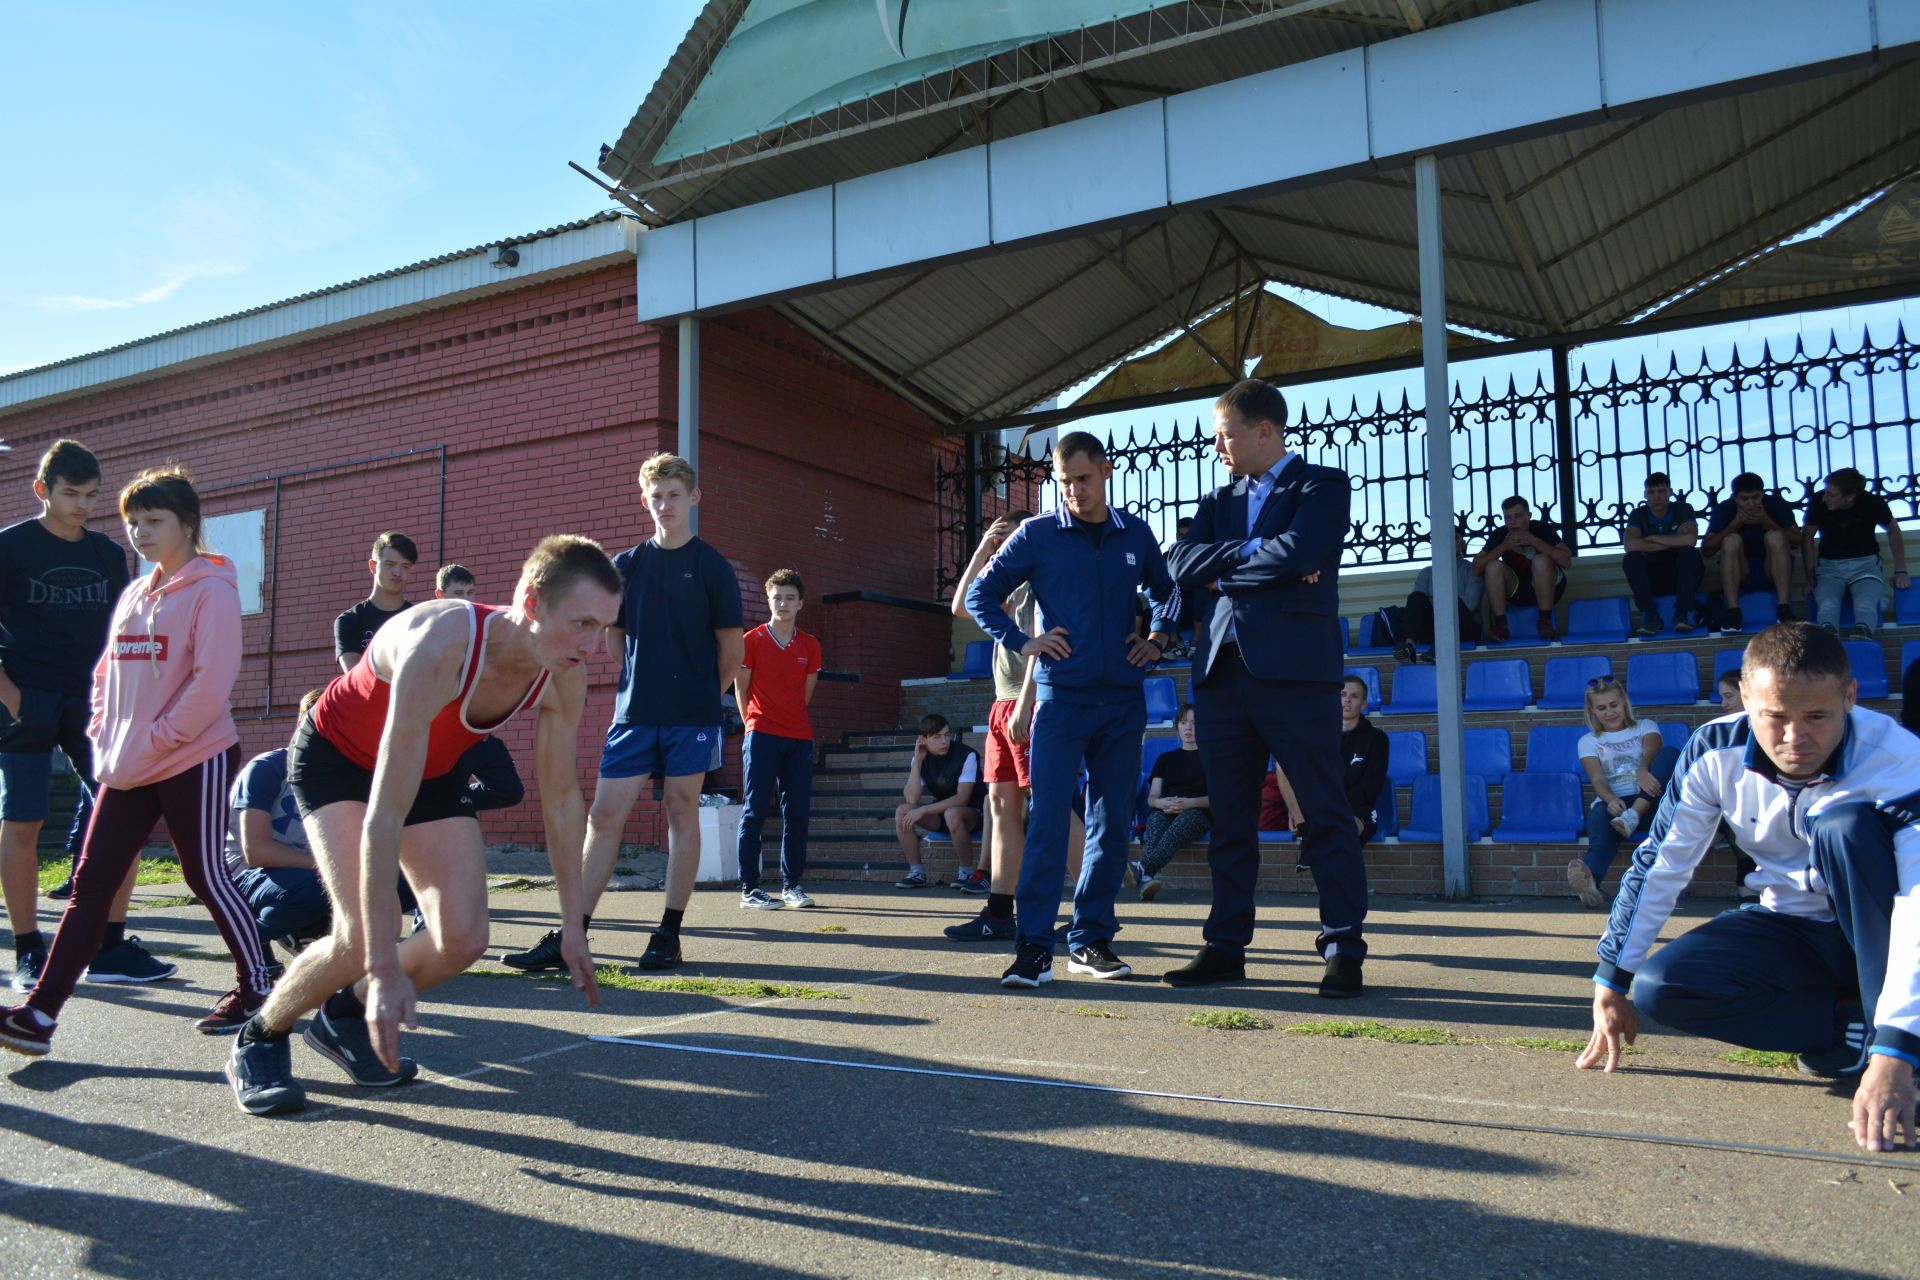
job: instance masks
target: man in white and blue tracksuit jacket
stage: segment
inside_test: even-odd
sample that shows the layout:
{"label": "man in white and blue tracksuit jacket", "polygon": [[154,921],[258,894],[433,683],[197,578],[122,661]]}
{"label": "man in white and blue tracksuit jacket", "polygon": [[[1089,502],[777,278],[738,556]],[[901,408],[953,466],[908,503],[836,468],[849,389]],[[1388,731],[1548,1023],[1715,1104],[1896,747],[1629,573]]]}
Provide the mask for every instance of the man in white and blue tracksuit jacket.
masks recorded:
{"label": "man in white and blue tracksuit jacket", "polygon": [[[1621,1044],[1634,1039],[1636,1008],[1668,1027],[1754,1049],[1798,1053],[1807,1072],[1856,1081],[1853,1129],[1863,1147],[1888,1150],[1914,1122],[1914,1071],[1920,1064],[1920,741],[1889,717],[1854,705],[1855,686],[1845,650],[1833,633],[1807,623],[1771,627],[1748,645],[1741,668],[1744,712],[1703,724],[1688,741],[1647,837],[1633,855],[1599,944],[1593,1038],[1577,1063],[1615,1069]],[[1745,882],[1762,893],[1759,902],[1723,913],[1654,951],[1661,929],[1723,822],[1756,867]]]}
{"label": "man in white and blue tracksuit jacket", "polygon": [[[1063,436],[1055,450],[1055,476],[1063,497],[1060,510],[1025,521],[1006,541],[967,591],[966,606],[986,632],[1009,651],[1036,656],[1036,706],[1030,731],[1031,807],[1016,900],[1018,953],[1002,985],[1032,987],[1050,979],[1072,801],[1083,759],[1088,772],[1087,845],[1067,938],[1070,971],[1108,979],[1131,972],[1110,950],[1118,926],[1113,905],[1125,871],[1146,714],[1142,681],[1171,638],[1179,599],[1161,550],[1145,522],[1108,505],[1105,490],[1113,468],[1097,438],[1082,431]],[[1001,605],[1021,585],[1030,583],[1041,621],[1040,636],[1027,636]],[[1150,638],[1137,635],[1136,601],[1143,586],[1154,608]]]}

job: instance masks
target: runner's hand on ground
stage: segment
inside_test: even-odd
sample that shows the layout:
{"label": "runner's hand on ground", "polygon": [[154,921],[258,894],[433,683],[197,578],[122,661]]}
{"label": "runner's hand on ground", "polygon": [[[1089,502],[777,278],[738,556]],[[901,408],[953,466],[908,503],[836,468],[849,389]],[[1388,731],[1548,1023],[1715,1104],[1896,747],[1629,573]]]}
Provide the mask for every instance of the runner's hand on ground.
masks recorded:
{"label": "runner's hand on ground", "polygon": [[600,995],[592,956],[583,931],[571,928],[563,929],[561,951],[563,960],[567,964],[574,988],[583,993],[589,1008],[597,1008],[600,1002]]}
{"label": "runner's hand on ground", "polygon": [[1597,986],[1593,1007],[1594,1029],[1587,1046],[1576,1058],[1576,1068],[1584,1070],[1604,1065],[1604,1070],[1610,1074],[1620,1068],[1626,1046],[1634,1044],[1637,1039],[1637,1015],[1631,1002],[1625,995],[1609,988]]}
{"label": "runner's hand on ground", "polygon": [[416,995],[413,985],[403,972],[386,978],[369,975],[365,1009],[365,1019],[374,1048],[381,1062],[391,1071],[400,1071],[399,1027],[418,1030],[416,1011]]}

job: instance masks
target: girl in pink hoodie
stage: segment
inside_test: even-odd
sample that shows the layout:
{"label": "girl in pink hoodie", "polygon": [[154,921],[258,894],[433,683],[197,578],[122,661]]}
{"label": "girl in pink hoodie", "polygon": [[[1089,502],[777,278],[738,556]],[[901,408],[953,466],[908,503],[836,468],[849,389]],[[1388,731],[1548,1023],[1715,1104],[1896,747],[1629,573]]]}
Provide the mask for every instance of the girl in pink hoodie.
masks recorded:
{"label": "girl in pink hoodie", "polygon": [[73,889],[38,982],[24,1005],[0,1014],[0,1045],[31,1055],[47,1053],[57,1017],[101,939],[111,898],[161,818],[165,820],[186,880],[210,912],[236,963],[236,984],[195,1027],[208,1034],[237,1030],[260,1008],[269,985],[259,937],[248,908],[223,867],[230,776],[238,762],[238,738],[228,703],[241,658],[241,609],[233,564],[199,545],[202,520],[198,496],[184,470],[171,467],[145,470],[120,495],[120,509],[135,551],[155,568],[128,585],[116,607],[107,648],[95,671],[91,728],[100,792],[82,852],[74,869]]}

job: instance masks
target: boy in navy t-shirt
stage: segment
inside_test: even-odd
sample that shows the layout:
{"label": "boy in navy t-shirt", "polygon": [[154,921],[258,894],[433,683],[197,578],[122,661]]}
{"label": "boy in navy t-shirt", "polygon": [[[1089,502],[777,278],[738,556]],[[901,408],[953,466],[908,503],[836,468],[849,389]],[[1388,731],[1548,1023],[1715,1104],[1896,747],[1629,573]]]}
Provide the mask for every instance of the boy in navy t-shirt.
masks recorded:
{"label": "boy in navy t-shirt", "polygon": [[[94,787],[92,746],[87,735],[94,668],[105,646],[114,607],[130,578],[126,553],[107,535],[86,528],[102,478],[97,458],[76,441],[60,439],[43,456],[33,488],[43,513],[0,531],[0,879],[15,947],[13,989],[30,991],[47,954],[37,922],[38,870],[37,839],[48,811],[53,750],[63,751],[87,791]],[[87,980],[99,982],[153,982],[172,976],[176,967],[157,960],[125,935],[125,919],[137,868],[130,872],[110,910],[108,928]]]}
{"label": "boy in navy t-shirt", "polygon": [[693,466],[675,454],[659,453],[642,465],[638,483],[656,529],[652,538],[613,559],[625,583],[621,624],[607,629],[609,648],[623,659],[612,719],[586,828],[584,890],[589,912],[610,879],[626,822],[649,777],[661,776],[670,834],[665,911],[638,966],[645,971],[680,965],[680,926],[692,893],[701,853],[698,807],[705,776],[721,764],[722,695],[738,672],[744,652],[743,617],[737,578],[724,556],[691,532],[690,516],[700,497]]}

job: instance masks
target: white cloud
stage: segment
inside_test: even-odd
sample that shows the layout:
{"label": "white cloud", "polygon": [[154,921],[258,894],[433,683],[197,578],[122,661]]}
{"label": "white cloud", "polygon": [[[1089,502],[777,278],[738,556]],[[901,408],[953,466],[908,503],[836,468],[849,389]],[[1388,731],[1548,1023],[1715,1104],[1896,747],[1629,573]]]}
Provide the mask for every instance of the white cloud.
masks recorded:
{"label": "white cloud", "polygon": [[132,294],[123,296],[106,296],[83,294],[59,294],[45,295],[35,299],[35,305],[44,310],[65,314],[107,311],[128,310],[164,302],[188,284],[198,279],[239,275],[245,268],[226,264],[209,264],[177,269],[165,274],[160,283]]}

